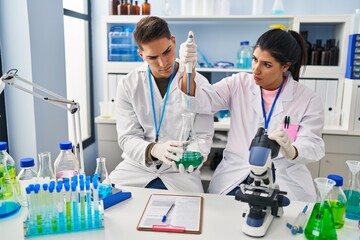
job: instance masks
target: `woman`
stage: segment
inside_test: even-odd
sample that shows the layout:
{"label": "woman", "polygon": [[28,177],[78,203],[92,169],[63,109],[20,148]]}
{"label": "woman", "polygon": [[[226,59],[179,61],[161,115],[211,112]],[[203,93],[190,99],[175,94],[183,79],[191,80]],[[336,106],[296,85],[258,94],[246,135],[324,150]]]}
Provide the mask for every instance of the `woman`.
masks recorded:
{"label": "woman", "polygon": [[[221,162],[215,171],[208,189],[209,193],[227,194],[234,195],[240,183],[245,182],[250,172],[248,160],[249,156],[249,147],[259,127],[263,127],[269,134],[269,138],[275,140],[280,146],[280,153],[274,160],[276,181],[282,191],[286,191],[288,196],[291,200],[316,201],[316,194],[312,178],[305,164],[318,161],[324,156],[324,143],[322,139],[322,133],[324,121],[323,105],[320,98],[315,93],[298,82],[301,65],[305,63],[306,57],[304,41],[300,35],[294,31],[285,31],[278,29],[272,29],[260,36],[254,48],[252,66],[252,74],[242,72],[223,79],[219,82],[213,85],[192,81],[191,95],[196,97],[191,101],[192,111],[200,113],[217,112],[221,110],[230,110],[231,122],[227,143]],[[180,49],[180,60],[186,63],[196,61],[196,44],[182,43]],[[182,91],[186,92],[186,81],[182,81]],[[284,125],[285,116],[290,124]]]}

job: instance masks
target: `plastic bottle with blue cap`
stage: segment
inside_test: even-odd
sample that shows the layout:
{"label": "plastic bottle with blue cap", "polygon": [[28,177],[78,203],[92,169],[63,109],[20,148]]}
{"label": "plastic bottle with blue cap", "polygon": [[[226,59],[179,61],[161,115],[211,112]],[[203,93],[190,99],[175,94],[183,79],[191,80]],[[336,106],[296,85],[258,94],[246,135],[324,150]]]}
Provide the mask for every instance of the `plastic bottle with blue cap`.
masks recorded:
{"label": "plastic bottle with blue cap", "polygon": [[59,143],[60,151],[60,153],[56,159],[54,164],[55,172],[56,179],[71,178],[79,174],[79,161],[76,157],[72,152],[72,142],[68,141],[63,141]]}
{"label": "plastic bottle with blue cap", "polygon": [[252,65],[252,60],[253,50],[251,46],[250,48],[249,41],[243,41],[241,42],[240,43],[240,47],[237,53],[237,68],[246,69],[251,69]]}
{"label": "plastic bottle with blue cap", "polygon": [[20,164],[21,170],[18,175],[17,177],[19,182],[21,192],[19,198],[20,198],[20,202],[22,206],[27,206],[26,193],[26,192],[25,188],[29,186],[31,184],[35,184],[37,181],[37,173],[34,168],[35,168],[35,163],[34,158],[23,158],[21,159],[20,160]]}
{"label": "plastic bottle with blue cap", "polygon": [[342,228],[344,225],[345,219],[345,215],[347,199],[345,194],[342,188],[343,184],[343,177],[338,175],[333,174],[329,174],[328,178],[335,181],[335,185],[331,191],[330,190],[329,197],[330,203],[333,215],[336,230],[337,229]]}

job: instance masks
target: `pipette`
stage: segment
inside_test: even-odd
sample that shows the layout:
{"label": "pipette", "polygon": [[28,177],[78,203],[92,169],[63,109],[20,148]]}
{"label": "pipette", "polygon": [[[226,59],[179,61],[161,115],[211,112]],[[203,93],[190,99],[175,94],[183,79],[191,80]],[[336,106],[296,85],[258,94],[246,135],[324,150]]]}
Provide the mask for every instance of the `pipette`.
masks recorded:
{"label": "pipette", "polygon": [[293,224],[287,223],[286,226],[290,229],[292,234],[295,235],[298,233],[303,233],[304,227],[307,217],[306,212],[308,208],[309,203],[307,203],[307,204],[304,208],[298,215],[295,220]]}
{"label": "pipette", "polygon": [[[192,67],[192,62],[187,62],[186,65],[186,71],[188,79],[187,90],[188,97],[187,98],[187,105],[188,111],[190,108],[190,95],[191,83]],[[194,43],[193,38],[193,32],[191,31],[189,31],[187,42],[187,44],[192,44]]]}

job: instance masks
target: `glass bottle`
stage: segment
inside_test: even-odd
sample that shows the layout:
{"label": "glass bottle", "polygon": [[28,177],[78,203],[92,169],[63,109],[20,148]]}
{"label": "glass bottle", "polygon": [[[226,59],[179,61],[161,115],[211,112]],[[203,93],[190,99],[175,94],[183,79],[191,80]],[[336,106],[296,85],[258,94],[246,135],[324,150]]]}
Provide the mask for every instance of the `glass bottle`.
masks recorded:
{"label": "glass bottle", "polygon": [[39,163],[38,180],[41,183],[47,183],[49,184],[51,180],[55,179],[55,175],[53,169],[51,159],[51,153],[49,152],[45,152],[38,154]]}
{"label": "glass bottle", "polygon": [[330,65],[330,43],[328,39],[325,45],[324,49],[321,54],[321,58],[320,65]]}
{"label": "glass bottle", "polygon": [[300,33],[304,40],[306,48],[307,56],[307,60],[306,64],[310,64],[311,60],[312,46],[312,45],[308,40],[308,31],[301,31]]}
{"label": "glass bottle", "polygon": [[22,206],[27,206],[26,192],[25,189],[27,187],[31,184],[35,184],[37,180],[37,173],[34,168],[35,167],[35,163],[34,158],[24,158],[20,159],[20,164],[21,170],[18,175],[17,178],[19,182],[20,188],[20,202]]}
{"label": "glass bottle", "polygon": [[16,178],[16,172],[15,163],[11,156],[7,152],[7,142],[0,142],[0,219],[6,217],[11,216],[21,209],[21,205],[19,204],[18,193],[18,184]]}
{"label": "glass bottle", "polygon": [[143,4],[142,5],[142,15],[150,15],[150,14],[151,10],[150,12],[151,7],[149,3],[148,4],[148,0],[145,0]]}
{"label": "glass bottle", "polygon": [[252,3],[252,15],[256,16],[258,15],[262,15],[263,13],[263,0],[253,0]]}
{"label": "glass bottle", "polygon": [[61,149],[60,153],[56,159],[54,164],[55,168],[55,173],[56,179],[71,178],[74,176],[78,175],[79,171],[79,162],[75,155],[71,152],[72,146],[72,142],[68,141],[63,141],[59,143],[60,151]]}
{"label": "glass bottle", "polygon": [[138,1],[135,1],[135,15],[140,15],[140,7],[138,5]]}
{"label": "glass bottle", "polygon": [[320,177],[314,179],[317,188],[318,196],[318,200],[315,204],[305,229],[305,235],[306,239],[311,240],[336,240],[337,236],[331,207],[329,202],[327,198],[328,193],[329,193],[335,184],[335,181],[327,178]]}
{"label": "glass bottle", "polygon": [[324,48],[322,46],[322,41],[321,39],[317,39],[316,42],[316,44],[314,45],[311,57],[311,64],[309,65],[320,65],[321,61],[322,50],[323,52]]}
{"label": "glass bottle", "polygon": [[117,8],[119,4],[119,0],[109,0],[109,15],[117,15]]}
{"label": "glass bottle", "polygon": [[135,5],[133,5],[133,0],[130,0],[130,4],[128,6],[128,15],[136,15],[135,9]]}
{"label": "glass bottle", "polygon": [[98,190],[100,199],[102,199],[106,197],[107,196],[111,195],[112,190],[112,186],[109,179],[108,174],[106,167],[106,158],[104,157],[100,157],[96,159],[97,163],[95,174],[98,178],[99,187]]}
{"label": "glass bottle", "polygon": [[344,191],[346,195],[347,199],[346,212],[346,218],[354,220],[360,220],[360,166],[360,161],[352,160],[347,160],[346,163],[348,165],[349,169],[349,181],[347,189]]}
{"label": "glass bottle", "polygon": [[195,130],[194,132],[193,123],[195,118],[194,117],[194,113],[193,113],[185,112],[187,113],[182,113],[182,124],[181,135],[179,141],[182,141],[187,143],[182,146],[184,151],[179,161],[176,164],[178,168],[180,164],[183,164],[185,171],[191,165],[195,168],[199,166],[202,162],[203,160],[203,156],[200,150],[199,142],[200,140],[197,136]]}
{"label": "glass bottle", "polygon": [[338,65],[339,53],[339,48],[340,47],[336,46],[336,40],[334,39],[330,39],[330,45],[329,50],[330,54],[329,59],[330,57],[330,65],[336,66]]}
{"label": "glass bottle", "polygon": [[172,10],[170,6],[169,0],[163,0],[162,7],[163,5],[162,10],[162,12],[164,16],[168,16],[172,15]]}
{"label": "glass bottle", "polygon": [[335,185],[329,194],[330,204],[331,206],[334,219],[335,227],[337,229],[344,227],[345,217],[346,202],[347,202],[346,196],[342,188],[343,184],[343,177],[338,175],[333,174],[329,174],[331,175],[328,175],[328,178],[335,181]]}
{"label": "glass bottle", "polygon": [[119,5],[118,6],[118,15],[128,15],[128,8],[127,1],[121,0]]}

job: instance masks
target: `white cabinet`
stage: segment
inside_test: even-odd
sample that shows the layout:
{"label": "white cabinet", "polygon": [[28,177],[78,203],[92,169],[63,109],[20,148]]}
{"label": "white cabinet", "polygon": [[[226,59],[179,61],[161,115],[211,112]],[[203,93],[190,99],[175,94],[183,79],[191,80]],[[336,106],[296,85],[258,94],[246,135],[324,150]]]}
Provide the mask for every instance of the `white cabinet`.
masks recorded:
{"label": "white cabinet", "polygon": [[[324,94],[324,107],[326,114],[325,134],[342,135],[346,140],[347,134],[360,135],[360,126],[355,117],[360,108],[357,97],[360,93],[360,85],[353,82],[349,83],[344,77],[345,73],[348,42],[348,37],[352,23],[352,15],[314,16],[285,16],[238,16],[216,17],[163,17],[168,23],[172,34],[176,36],[177,50],[181,42],[185,41],[189,30],[194,32],[199,51],[206,56],[207,60],[213,63],[219,61],[229,61],[235,63],[237,50],[241,41],[248,40],[252,46],[259,36],[269,29],[269,25],[274,24],[286,25],[296,31],[308,31],[309,35],[308,40],[313,43],[317,38],[324,39],[335,38],[340,49],[338,65],[334,66],[306,66],[301,72],[301,81],[309,87],[313,86],[315,91],[317,86],[319,93]],[[118,78],[139,66],[142,62],[108,62],[108,33],[111,27],[118,24],[128,27],[134,27],[142,16],[108,16],[103,18],[103,28],[102,57],[104,64],[104,100],[111,100],[114,95],[114,79]],[[198,70],[212,82],[244,69],[229,69],[199,68]],[[99,134],[99,155],[109,155],[108,151],[115,151],[108,156],[118,156],[120,150],[116,142],[116,137],[110,141],[109,139],[101,139]],[[313,177],[327,173],[326,166],[329,165],[326,159],[320,163],[309,165]],[[226,136],[227,126],[216,122],[215,129]],[[212,172],[205,165],[204,172],[204,179],[209,180]],[[225,142],[214,142],[214,148],[225,148]],[[102,129],[104,123],[98,122],[98,129]],[[114,133],[117,134],[113,125]],[[112,122],[107,124],[116,124]],[[339,154],[343,154],[340,150]]]}
{"label": "white cabinet", "polygon": [[109,173],[124,159],[121,158],[122,152],[119,146],[117,140],[117,134],[116,130],[115,119],[97,117],[95,120],[97,130],[98,144],[98,155],[106,158],[106,166]]}

